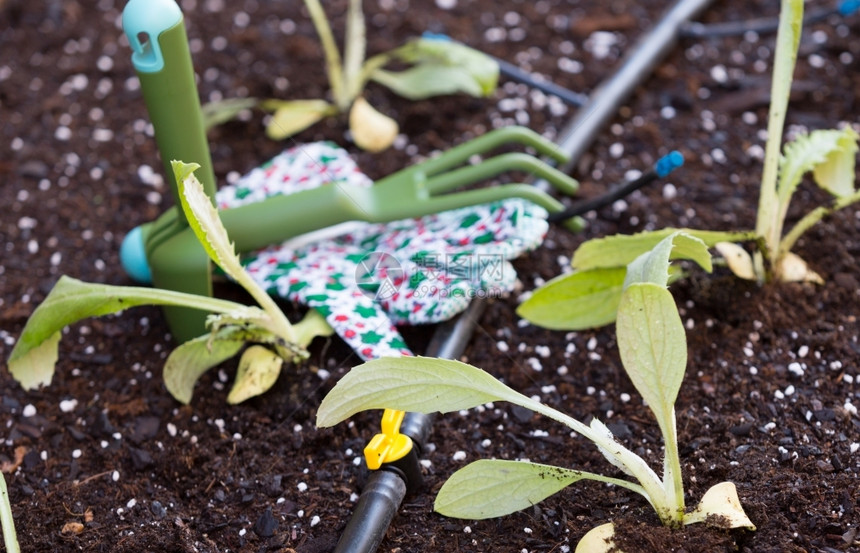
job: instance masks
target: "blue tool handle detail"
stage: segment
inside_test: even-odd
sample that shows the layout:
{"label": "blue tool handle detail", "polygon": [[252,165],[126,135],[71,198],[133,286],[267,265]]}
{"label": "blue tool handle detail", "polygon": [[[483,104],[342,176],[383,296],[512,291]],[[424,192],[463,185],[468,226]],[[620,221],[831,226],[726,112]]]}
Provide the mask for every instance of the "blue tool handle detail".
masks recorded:
{"label": "blue tool handle detail", "polygon": [[181,23],[183,19],[182,12],[174,0],[131,0],[126,6],[122,14],[122,25],[133,51],[132,62],[137,71],[149,73],[161,71],[165,64],[165,57],[157,40],[160,34]]}
{"label": "blue tool handle detail", "polygon": [[683,165],[684,161],[683,155],[678,151],[673,151],[661,158],[655,163],[654,170],[658,177],[662,178],[667,176],[673,171]]}
{"label": "blue tool handle detail", "polygon": [[[123,25],[133,49],[132,60],[136,68],[146,106],[155,131],[155,137],[164,166],[165,178],[178,205],[178,189],[170,163],[173,159],[202,166],[197,173],[208,196],[214,196],[215,182],[189,47],[181,11],[174,0],[130,0],[123,11]],[[180,219],[184,221],[184,215],[180,213]]]}
{"label": "blue tool handle detail", "polygon": [[123,268],[128,275],[138,283],[150,285],[153,279],[151,270],[146,256],[143,232],[141,227],[135,227],[124,238],[120,248],[120,261]]}
{"label": "blue tool handle detail", "polygon": [[838,9],[839,13],[844,16],[847,16],[852,14],[856,11],[860,10],[860,0],[845,0],[839,4]]}

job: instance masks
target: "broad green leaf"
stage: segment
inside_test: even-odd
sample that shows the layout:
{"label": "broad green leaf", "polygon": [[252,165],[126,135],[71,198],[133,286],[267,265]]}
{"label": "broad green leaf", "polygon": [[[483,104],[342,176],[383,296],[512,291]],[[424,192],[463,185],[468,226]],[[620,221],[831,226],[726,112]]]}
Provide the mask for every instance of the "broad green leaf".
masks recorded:
{"label": "broad green leaf", "polygon": [[425,413],[458,411],[491,402],[506,401],[534,411],[563,424],[592,441],[625,466],[636,478],[642,486],[623,481],[612,480],[615,484],[625,486],[645,495],[655,505],[663,504],[660,478],[647,465],[643,460],[618,442],[572,418],[511,389],[484,371],[459,361],[418,357],[388,357],[369,361],[354,368],[341,379],[323,400],[317,411],[317,427],[332,426],[358,412],[373,409],[390,409]]}
{"label": "broad green leaf", "polygon": [[813,131],[813,135],[820,133],[837,133],[837,147],[830,151],[824,162],[817,165],[813,170],[815,181],[822,188],[840,199],[854,194],[856,177],[855,170],[856,155],[858,151],[858,141],[860,137],[852,128],[847,127],[840,131]]}
{"label": "broad green leaf", "polygon": [[778,188],[780,205],[780,217],[784,219],[792,195],[802,180],[805,173],[813,170],[817,182],[821,187],[837,197],[847,196],[853,193],[855,176],[854,167],[857,148],[856,140],[857,134],[847,126],[844,131],[832,130],[818,130],[811,133],[798,136],[795,140],[785,145],[783,158],[780,167]]}
{"label": "broad green leaf", "polygon": [[737,277],[748,280],[757,280],[754,262],[752,256],[741,246],[737,244],[729,242],[720,242],[714,246],[717,251],[725,260],[729,268]]}
{"label": "broad green leaf", "polygon": [[25,390],[30,390],[40,386],[50,384],[53,376],[58,358],[58,344],[62,336],[61,332],[57,331],[33,348],[26,350],[18,350],[17,344],[10,358],[8,365],[10,372],[13,376]]}
{"label": "broad green leaf", "polygon": [[484,371],[470,365],[454,360],[419,357],[386,357],[366,362],[351,369],[322,401],[317,414],[317,425],[321,427],[332,426],[361,411],[372,409],[391,409],[426,413],[459,411],[494,401],[507,400],[516,403],[536,404],[536,402],[512,390]]}
{"label": "broad green leaf", "polygon": [[693,260],[708,272],[712,271],[711,257],[704,242],[700,239],[683,232],[676,232],[663,239],[649,251],[642,254],[628,265],[624,285],[626,289],[630,284],[648,282],[665,287],[669,284],[670,275],[670,259],[686,259]]}
{"label": "broad green leaf", "polygon": [[[667,228],[657,231],[651,231],[630,235],[617,235],[586,241],[575,251],[571,265],[576,269],[580,270],[615,267],[625,267],[642,254],[651,250],[662,240],[677,232],[682,232],[703,241],[709,248],[720,242],[741,242],[755,239],[756,235],[751,231],[738,231],[730,232],[706,231],[684,228]],[[670,259],[676,259],[674,252]]]}
{"label": "broad green leaf", "polygon": [[264,109],[274,111],[272,118],[267,126],[266,131],[267,136],[274,140],[282,140],[298,133],[325,118],[337,114],[337,108],[323,100],[298,100],[288,101],[268,100],[261,105]]}
{"label": "broad green leaf", "polygon": [[719,517],[719,522],[724,524],[729,528],[746,528],[754,531],[756,527],[745,513],[738,497],[735,484],[731,482],[722,482],[711,487],[705,494],[695,509],[684,516],[684,524],[692,524],[706,521],[708,517],[713,515]]}
{"label": "broad green leaf", "polygon": [[243,306],[229,301],[158,289],[86,283],[63,275],[46,298],[35,310],[27,322],[9,358],[8,364],[11,374],[26,389],[49,383],[53,375],[60,332],[66,326],[88,318],[117,313],[128,308],[144,305],[167,305],[193,308],[205,311],[226,313]]}
{"label": "broad green leaf", "polygon": [[384,357],[366,362],[351,369],[322,401],[317,414],[317,425],[321,427],[332,426],[358,412],[371,409],[389,409],[428,413],[457,411],[496,401],[506,401],[539,413],[565,425],[587,437],[595,435],[586,425],[556,410],[513,390],[486,372],[473,366],[455,360],[421,357]]}
{"label": "broad green leaf", "polygon": [[614,527],[613,523],[606,523],[592,529],[583,536],[577,545],[575,553],[624,553],[616,548],[613,540],[614,534]]}
{"label": "broad green leaf", "polygon": [[501,460],[478,460],[457,471],[444,483],[435,500],[434,510],[445,516],[466,519],[482,519],[503,516],[533,506],[577,481],[588,477],[588,473],[559,467],[528,462]]}
{"label": "broad green leaf", "polygon": [[243,346],[245,341],[236,338],[233,329],[225,329],[213,335],[208,334],[183,343],[171,352],[166,361],[163,371],[163,377],[166,388],[174,398],[184,404],[188,404],[192,398],[194,385],[207,370],[236,355]]}
{"label": "broad green leaf", "polygon": [[202,106],[201,110],[202,112],[204,127],[207,131],[212,128],[232,120],[245,110],[253,108],[258,105],[259,100],[255,98],[231,98],[208,103]]}
{"label": "broad green leaf", "polygon": [[373,75],[373,80],[391,90],[400,96],[415,101],[442,95],[450,95],[461,93],[476,97],[483,96],[481,86],[469,75],[458,68],[435,65],[421,65],[405,70],[396,72],[379,69]]}
{"label": "broad green leaf", "polygon": [[603,326],[614,321],[625,277],[626,269],[622,267],[611,267],[579,271],[557,277],[534,291],[532,295],[517,308],[517,314],[532,323],[545,328],[564,330],[578,330]]}
{"label": "broad green leaf", "polygon": [[666,288],[652,283],[633,283],[626,289],[620,302],[616,324],[618,346],[623,366],[637,390],[654,413],[665,436],[674,426],[674,403],[684,376],[687,360],[685,332],[672,295]]}
{"label": "broad green leaf", "polygon": [[355,100],[350,111],[349,122],[353,140],[358,147],[370,152],[379,152],[389,148],[396,138],[399,131],[399,127],[396,121],[379,112],[368,103],[362,96]]}
{"label": "broad green leaf", "polygon": [[389,53],[392,58],[414,65],[405,71],[394,72],[378,69],[372,73],[371,78],[399,95],[412,100],[417,100],[439,95],[463,93],[478,97],[488,96],[495,91],[499,76],[499,67],[497,62],[485,54],[462,44],[448,40],[425,38],[419,38]]}
{"label": "broad green leaf", "polygon": [[253,345],[246,349],[241,358],[233,386],[227,398],[227,402],[231,404],[237,404],[268,391],[277,380],[284,360],[266,347],[258,345]]}

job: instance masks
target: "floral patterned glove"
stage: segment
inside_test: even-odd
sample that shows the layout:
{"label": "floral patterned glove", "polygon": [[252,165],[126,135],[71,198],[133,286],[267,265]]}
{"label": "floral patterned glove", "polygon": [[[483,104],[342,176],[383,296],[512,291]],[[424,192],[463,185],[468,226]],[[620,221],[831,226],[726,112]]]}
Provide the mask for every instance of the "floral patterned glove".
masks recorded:
{"label": "floral patterned glove", "polygon": [[[412,355],[395,325],[433,323],[449,319],[465,309],[473,298],[500,295],[513,289],[517,275],[508,261],[539,246],[548,228],[546,210],[520,199],[512,199],[384,224],[356,222],[321,231],[255,252],[244,259],[249,273],[269,292],[319,310],[339,335],[365,360],[385,356]],[[291,148],[217,193],[217,207],[227,209],[280,194],[290,194],[310,188],[343,184],[371,186],[373,182],[359,170],[346,151],[331,143],[320,142]]]}

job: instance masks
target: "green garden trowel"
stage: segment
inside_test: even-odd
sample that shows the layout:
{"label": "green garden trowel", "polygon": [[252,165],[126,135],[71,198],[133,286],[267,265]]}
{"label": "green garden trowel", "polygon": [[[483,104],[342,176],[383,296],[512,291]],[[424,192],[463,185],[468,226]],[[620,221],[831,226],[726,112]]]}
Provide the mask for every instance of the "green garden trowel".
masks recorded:
{"label": "green garden trowel", "polygon": [[[470,158],[509,143],[518,143],[557,163],[566,163],[567,157],[558,146],[523,127],[509,127],[490,132],[431,159],[387,176],[368,188],[334,181],[324,186],[222,211],[221,218],[239,254],[282,243],[294,237],[349,221],[383,223],[516,197],[526,199],[555,214],[563,211],[562,204],[538,188],[527,184],[509,184],[451,193],[458,188],[513,170],[541,177],[563,193],[572,195],[578,190],[578,182],[545,162],[525,153],[506,153],[469,165]],[[131,0],[123,11],[123,27],[134,51],[132,58],[154,128],[166,176],[177,204],[177,187],[170,164],[173,159],[202,166],[195,173],[212,199],[216,188],[181,10],[173,0]],[[173,207],[153,222],[132,230],[123,242],[120,256],[124,267],[132,278],[162,288],[203,295],[212,296],[211,266],[208,257],[196,239],[179,207]],[[165,307],[166,319],[175,338],[181,342],[203,334],[206,314],[185,308]]]}

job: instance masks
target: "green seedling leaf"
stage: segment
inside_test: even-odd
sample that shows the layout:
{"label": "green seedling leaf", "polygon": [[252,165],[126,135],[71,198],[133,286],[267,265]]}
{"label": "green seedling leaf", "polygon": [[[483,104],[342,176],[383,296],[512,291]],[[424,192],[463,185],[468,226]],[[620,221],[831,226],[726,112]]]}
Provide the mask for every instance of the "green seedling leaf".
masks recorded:
{"label": "green seedling leaf", "polygon": [[532,506],[572,484],[587,477],[587,473],[558,467],[527,462],[500,460],[478,460],[455,472],[440,489],[434,504],[434,510],[448,517],[478,520],[506,515]]}
{"label": "green seedling leaf", "polygon": [[855,187],[856,176],[855,169],[856,155],[858,151],[858,142],[860,135],[849,126],[841,131],[815,131],[811,134],[828,132],[836,134],[836,147],[830,151],[824,162],[817,165],[813,171],[816,183],[822,188],[838,198],[848,197],[856,192]]}
{"label": "green seedling leaf", "polygon": [[843,130],[818,130],[808,134],[798,136],[795,140],[785,145],[783,158],[780,165],[778,189],[780,206],[779,217],[784,220],[791,197],[806,173],[813,170],[816,181],[821,187],[837,197],[847,196],[853,193],[855,176],[854,169],[857,146],[857,133],[847,127]]}
{"label": "green seedling leaf", "polygon": [[606,523],[592,529],[583,536],[576,547],[575,553],[624,553],[617,549],[613,541],[614,535],[614,527],[613,523]]}
{"label": "green seedling leaf", "polygon": [[694,261],[707,271],[712,272],[711,258],[706,244],[700,239],[682,232],[676,232],[663,239],[648,252],[642,254],[628,265],[624,284],[625,288],[632,283],[640,283],[649,282],[663,287],[667,287],[670,277],[670,259],[688,259]]}
{"label": "green seedling leaf", "polygon": [[737,244],[729,242],[719,242],[714,247],[717,251],[725,260],[728,267],[737,277],[748,280],[757,280],[753,257],[742,247]]}
{"label": "green seedling leaf", "polygon": [[731,482],[723,482],[710,488],[694,510],[684,516],[684,524],[689,524],[705,522],[709,516],[715,515],[720,518],[720,522],[725,523],[726,528],[745,528],[753,531],[757,528],[748,517],[744,511],[739,500],[735,484]]}
{"label": "green seedling leaf", "polygon": [[674,404],[686,369],[687,357],[685,331],[672,295],[664,286],[646,282],[630,284],[622,296],[616,322],[618,345],[622,363],[627,373],[637,390],[653,411],[666,436],[666,430],[674,426]]}
{"label": "green seedling leaf", "polygon": [[[571,264],[575,269],[580,270],[615,267],[625,267],[642,254],[651,250],[662,240],[673,234],[680,232],[699,239],[709,247],[721,242],[742,242],[756,239],[756,234],[752,231],[737,231],[727,232],[707,231],[684,228],[669,228],[656,231],[651,231],[630,235],[618,235],[590,240],[584,243],[576,250]],[[675,259],[676,251],[669,257]]]}
{"label": "green seedling leaf", "polygon": [[282,140],[296,134],[327,117],[337,114],[337,108],[323,100],[295,100],[289,101],[269,100],[262,103],[261,108],[275,112],[266,128],[266,133],[269,138],[275,140]]}
{"label": "green seedling leaf", "polygon": [[251,345],[243,354],[240,360],[235,380],[227,399],[228,404],[236,404],[266,392],[276,383],[284,360],[279,356],[267,348],[259,345]]}
{"label": "green seedling leaf", "polygon": [[565,425],[592,441],[615,459],[637,478],[641,486],[618,480],[613,482],[643,493],[652,503],[659,502],[662,494],[660,480],[641,458],[613,439],[556,410],[511,389],[484,371],[460,361],[419,357],[374,359],[354,368],[341,379],[323,400],[317,411],[317,425],[321,427],[333,426],[360,411],[372,409],[391,409],[424,413],[457,411],[496,401],[506,401],[534,411]]}
{"label": "green seedling leaf", "polygon": [[[598,418],[593,418],[588,425],[595,434],[603,436],[605,439],[604,443],[615,443],[616,439],[611,430],[602,422]],[[614,453],[598,445],[598,449],[607,461],[620,470],[631,476],[635,476],[625,462],[623,458],[616,457]]]}
{"label": "green seedling leaf", "polygon": [[44,385],[50,384],[53,376],[58,358],[58,345],[62,335],[60,331],[56,331],[39,344],[29,349],[22,346],[19,350],[20,340],[16,346],[8,362],[9,370],[13,376],[26,391]]}
{"label": "green seedling leaf", "polygon": [[259,104],[259,100],[255,98],[231,98],[207,103],[201,107],[204,127],[207,131],[214,127],[235,119],[242,112],[255,107]]}
{"label": "green seedling leaf", "polygon": [[559,276],[534,291],[532,295],[517,308],[517,314],[530,322],[545,328],[560,330],[578,330],[603,326],[614,321],[625,277],[626,269],[622,267],[611,267],[585,270]]}
{"label": "green seedling leaf", "polygon": [[399,127],[396,121],[379,112],[368,103],[362,96],[355,100],[350,111],[349,122],[353,140],[358,147],[370,152],[380,152],[391,146],[396,138],[399,131]]}
{"label": "green seedling leaf", "polygon": [[361,411],[372,409],[391,409],[426,413],[437,412],[444,413],[472,408],[489,402],[506,401],[542,414],[588,436],[593,434],[587,426],[506,386],[484,371],[468,364],[454,360],[420,357],[386,357],[369,361],[355,367],[341,379],[323,400],[317,412],[317,425],[321,427],[332,426]]}
{"label": "green seedling leaf", "polygon": [[317,337],[328,337],[333,335],[335,331],[327,322],[320,312],[314,309],[310,309],[306,314],[301,321],[293,325],[296,338],[296,343],[301,347],[305,348]]}
{"label": "green seedling leaf", "polygon": [[217,210],[212,203],[212,199],[206,194],[201,184],[193,173],[201,166],[195,163],[189,164],[173,160],[171,164],[179,189],[180,202],[188,220],[190,227],[212,261],[224,270],[227,275],[235,279],[237,275],[243,272],[241,263],[219,217]]}
{"label": "green seedling leaf", "polygon": [[171,291],[137,287],[129,287],[87,283],[67,276],[62,276],[46,298],[36,309],[29,319],[9,358],[8,365],[11,373],[24,389],[32,389],[40,385],[48,385],[52,378],[57,358],[57,347],[62,329],[83,319],[118,313],[128,308],[145,305],[164,305],[188,307],[205,311],[225,313],[244,307],[234,302]]}
{"label": "green seedling leaf", "polygon": [[485,97],[493,93],[497,86],[499,75],[499,67],[497,62],[485,54],[462,44],[447,40],[422,38],[413,40],[390,53],[391,58],[414,65],[411,69],[395,72],[378,69],[372,73],[371,78],[399,95],[412,100],[418,100],[440,95],[463,93],[476,97]]}
{"label": "green seedling leaf", "polygon": [[769,111],[764,164],[756,222],[756,233],[764,238],[767,251],[772,254],[776,253],[779,244],[786,205],[779,199],[785,195],[777,185],[780,157],[780,149],[799,43],[802,30],[804,4],[803,0],[781,0],[779,25],[777,35]]}
{"label": "green seedling leaf", "polygon": [[435,96],[463,93],[476,97],[482,96],[483,92],[479,83],[461,69],[436,65],[422,65],[404,71],[394,72],[380,69],[373,73],[373,80],[391,90],[400,96],[415,101]]}
{"label": "green seedling leaf", "polygon": [[193,173],[200,166],[173,160],[172,165],[179,191],[179,200],[190,227],[210,258],[215,263],[230,277],[250,293],[266,313],[271,323],[265,327],[289,343],[295,342],[291,325],[275,302],[245,270],[239,258],[215,207],[204,190],[202,185]]}
{"label": "green seedling leaf", "polygon": [[640,270],[654,271],[650,279],[664,285],[678,276],[678,269],[668,265],[668,259],[691,259],[710,272],[712,268],[711,257],[704,242],[698,238],[677,231],[662,238],[660,250],[654,250],[638,264],[631,263],[635,275],[627,276],[630,269],[622,267],[611,267],[587,269],[559,276],[537,290],[518,308],[517,314],[535,324],[546,328],[566,330],[578,330],[606,325],[614,321],[625,280],[643,280]]}
{"label": "green seedling leaf", "polygon": [[17,535],[7,487],[4,474],[0,473],[0,527],[2,531],[5,548],[7,553],[20,553],[20,546],[17,539]]}
{"label": "green seedling leaf", "polygon": [[325,58],[325,64],[333,96],[337,105],[341,109],[348,107],[349,99],[346,94],[346,89],[340,55],[332,30],[324,11],[320,0],[303,0],[308,11],[321,42]]}
{"label": "green seedling leaf", "polygon": [[187,405],[191,400],[194,386],[199,379],[207,370],[236,355],[244,345],[244,340],[236,334],[236,329],[224,329],[213,335],[205,335],[183,343],[171,352],[166,361],[163,371],[164,382],[169,393],[178,401]]}
{"label": "green seedling leaf", "polygon": [[429,413],[438,411],[443,413],[467,409],[490,402],[502,400],[532,404],[536,402],[508,388],[486,372],[464,363],[453,360],[418,357],[384,358],[372,360],[355,367],[341,379],[323,400],[317,412],[317,425],[321,427],[332,426],[363,410],[388,408],[397,410]]}
{"label": "green seedling leaf", "polygon": [[364,84],[361,79],[361,72],[366,50],[366,25],[361,0],[350,0],[347,15],[346,31],[344,51],[343,73],[345,85],[345,92],[346,98],[353,99],[358,96]]}

